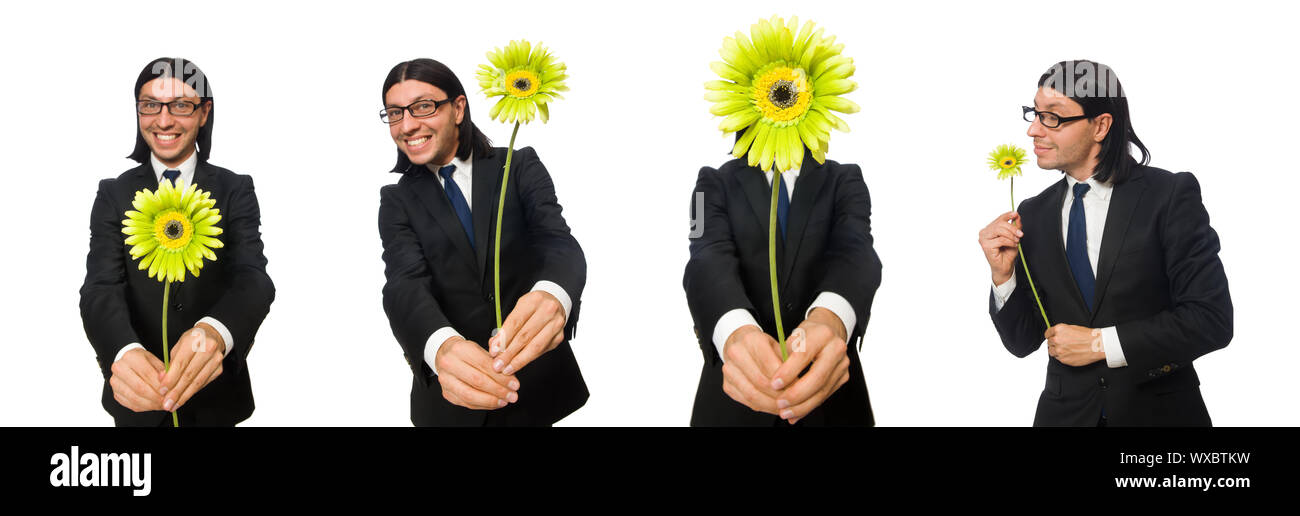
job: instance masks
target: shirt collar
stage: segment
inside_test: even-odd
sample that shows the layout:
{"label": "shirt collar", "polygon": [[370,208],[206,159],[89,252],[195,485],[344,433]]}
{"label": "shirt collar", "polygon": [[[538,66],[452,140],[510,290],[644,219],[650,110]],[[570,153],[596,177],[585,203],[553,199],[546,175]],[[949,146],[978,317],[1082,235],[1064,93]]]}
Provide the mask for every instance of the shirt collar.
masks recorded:
{"label": "shirt collar", "polygon": [[[192,183],[192,179],[194,175],[197,163],[197,149],[183,162],[173,170],[180,170],[180,175],[178,179],[183,179],[188,183]],[[150,153],[150,161],[157,180],[161,182],[163,178],[162,174],[167,170],[172,169],[164,164],[152,153]]]}
{"label": "shirt collar", "polygon": [[[1113,184],[1109,182],[1103,183],[1096,180],[1095,176],[1090,176],[1084,183],[1090,185],[1089,194],[1095,194],[1097,199],[1104,201],[1108,200],[1113,189]],[[1066,175],[1067,187],[1072,193],[1074,185],[1080,183],[1067,173]]]}

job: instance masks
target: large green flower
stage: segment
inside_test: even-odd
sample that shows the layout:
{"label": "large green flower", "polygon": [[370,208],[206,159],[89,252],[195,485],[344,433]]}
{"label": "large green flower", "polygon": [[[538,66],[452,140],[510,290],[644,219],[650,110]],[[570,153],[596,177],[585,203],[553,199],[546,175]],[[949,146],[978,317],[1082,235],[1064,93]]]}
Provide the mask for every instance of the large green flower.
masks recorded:
{"label": "large green flower", "polygon": [[796,34],[797,18],[792,17],[788,23],[774,15],[770,20],[761,20],[751,27],[750,38],[738,31],[734,37],[725,38],[720,53],[723,61],[711,63],[711,67],[722,79],[707,82],[705,99],[714,103],[710,112],[725,119],[718,126],[725,133],[743,131],[733,149],[733,155],[739,158],[748,154],[749,166],[759,165],[765,171],[770,171],[774,163],[779,171],[799,169],[806,146],[819,163],[824,162],[831,128],[847,132],[849,126],[831,111],[854,113],[860,109],[856,104],[840,96],[856,89],[857,84],[850,79],[856,69],[851,58],[840,55],[843,45],[834,43],[834,36],[823,36],[823,28],[814,30],[815,24],[809,20]]}
{"label": "large green flower", "polygon": [[486,54],[490,64],[481,64],[477,73],[480,86],[487,97],[502,97],[489,111],[489,118],[506,123],[529,122],[539,115],[543,124],[549,120],[548,103],[553,100],[563,98],[558,92],[569,90],[563,82],[567,77],[565,64],[561,63],[539,43],[534,46],[524,39],[510,42],[504,49],[498,48]]}
{"label": "large green flower", "polygon": [[1026,162],[1026,151],[1012,144],[1005,144],[997,147],[988,156],[988,165],[991,170],[998,171],[998,179],[1006,179],[1010,177],[1021,175],[1021,166]]}
{"label": "large green flower", "polygon": [[210,249],[223,247],[222,242],[216,238],[223,230],[215,225],[222,218],[210,194],[192,185],[173,186],[171,181],[163,181],[156,191],[144,190],[136,192],[133,202],[134,210],[125,211],[122,231],[126,236],[125,243],[132,246],[130,253],[133,259],[140,259],[139,270],[148,269],[148,276],[161,282],[184,281],[187,271],[197,277],[206,259],[216,261],[216,254]]}

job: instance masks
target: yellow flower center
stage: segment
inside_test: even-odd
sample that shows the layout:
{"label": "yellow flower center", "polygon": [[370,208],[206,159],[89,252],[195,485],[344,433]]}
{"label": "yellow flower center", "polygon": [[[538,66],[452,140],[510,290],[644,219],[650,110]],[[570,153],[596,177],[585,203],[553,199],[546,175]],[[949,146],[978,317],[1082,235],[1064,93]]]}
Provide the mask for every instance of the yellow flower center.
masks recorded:
{"label": "yellow flower center", "polygon": [[1001,161],[1000,166],[1005,169],[1009,168],[1013,168],[1016,164],[1015,158],[1010,157],[1006,157]]}
{"label": "yellow flower center", "polygon": [[813,97],[810,84],[803,70],[782,65],[777,65],[759,74],[754,83],[753,101],[764,117],[772,122],[787,122],[799,119],[808,111]]}
{"label": "yellow flower center", "polygon": [[155,221],[155,238],[164,249],[175,250],[184,248],[193,239],[193,227],[191,222],[179,212],[173,210],[160,215]]}
{"label": "yellow flower center", "polygon": [[537,74],[529,70],[522,69],[507,73],[505,80],[505,87],[508,93],[513,96],[519,98],[526,98],[530,97],[536,93],[540,86],[540,79]]}

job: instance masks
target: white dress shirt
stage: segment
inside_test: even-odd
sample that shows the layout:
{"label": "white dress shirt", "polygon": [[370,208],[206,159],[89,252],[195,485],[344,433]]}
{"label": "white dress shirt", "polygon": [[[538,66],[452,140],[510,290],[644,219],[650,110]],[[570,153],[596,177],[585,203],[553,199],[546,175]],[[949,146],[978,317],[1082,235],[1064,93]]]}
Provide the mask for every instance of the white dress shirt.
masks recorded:
{"label": "white dress shirt", "polygon": [[[450,176],[464,196],[467,206],[472,210],[472,190],[473,156],[464,161],[455,156],[450,164],[456,167]],[[435,363],[436,355],[442,344],[452,337],[463,337],[459,332],[450,326],[446,326],[435,331],[426,342],[424,357],[425,361],[436,375],[438,372]],[[554,282],[544,280],[536,282],[531,291],[543,291],[552,295],[561,303],[567,324],[572,305],[571,298],[563,288]],[[434,172],[440,184],[445,187],[444,180],[440,174]]]}
{"label": "white dress shirt", "polygon": [[[151,164],[160,185],[163,180],[163,173],[167,170],[180,170],[180,175],[177,179],[177,184],[183,183],[187,185],[192,184],[197,164],[197,150],[185,161],[177,167],[173,168],[167,167],[155,156],[151,152],[150,157]],[[206,316],[198,321],[198,323],[206,323],[215,329],[224,341],[225,345],[223,356],[227,356],[234,345],[233,338],[224,324],[212,317]],[[126,344],[115,356],[114,362],[120,359],[127,351],[138,348],[143,349],[142,345],[137,342]]]}
{"label": "white dress shirt", "polygon": [[[750,312],[742,308],[737,308],[724,313],[715,325],[712,340],[717,350],[719,357],[725,362],[724,348],[727,338],[737,330],[747,325],[759,326]],[[851,335],[856,323],[856,315],[850,303],[841,295],[828,291],[823,291],[814,300],[805,313],[805,320],[812,310],[819,307],[828,309],[838,317],[844,325],[847,335]],[[788,197],[792,200],[796,181],[799,174],[798,170],[782,172],[781,176],[786,187]],[[765,172],[767,185],[771,188],[773,172]]]}
{"label": "white dress shirt", "polygon": [[[1085,183],[1091,186],[1082,201],[1085,214],[1087,241],[1087,250],[1092,271],[1096,277],[1101,246],[1113,185],[1099,182],[1090,176]],[[1111,368],[1123,367],[1127,365],[1116,329],[1112,326],[1101,329],[1103,350],[1106,356],[1107,366]],[[1074,198],[1073,187],[1080,182],[1067,174],[1066,179],[1067,183],[1061,218],[1062,223],[1061,234],[1064,243],[1068,237],[1069,211]],[[993,286],[996,310],[1000,310],[1016,287],[1015,271],[1005,284]]]}

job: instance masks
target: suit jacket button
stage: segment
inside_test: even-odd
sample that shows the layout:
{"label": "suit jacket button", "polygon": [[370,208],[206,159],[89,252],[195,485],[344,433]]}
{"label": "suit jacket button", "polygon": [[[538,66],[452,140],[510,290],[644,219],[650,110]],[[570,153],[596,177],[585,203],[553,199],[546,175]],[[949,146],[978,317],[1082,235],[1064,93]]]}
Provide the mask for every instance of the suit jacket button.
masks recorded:
{"label": "suit jacket button", "polygon": [[183,304],[179,303],[176,303],[173,307],[175,311],[179,312],[183,310]]}
{"label": "suit jacket button", "polygon": [[1105,389],[1107,385],[1104,377],[1100,378],[1098,382],[1102,389]]}

